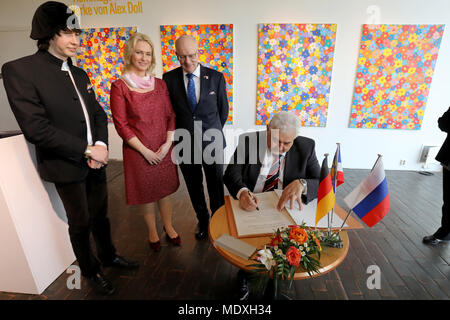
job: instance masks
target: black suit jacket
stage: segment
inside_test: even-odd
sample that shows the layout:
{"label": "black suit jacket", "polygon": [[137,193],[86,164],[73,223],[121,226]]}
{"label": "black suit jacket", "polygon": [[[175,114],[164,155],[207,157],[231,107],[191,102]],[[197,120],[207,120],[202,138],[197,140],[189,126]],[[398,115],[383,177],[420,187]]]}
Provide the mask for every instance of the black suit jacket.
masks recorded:
{"label": "black suit jacket", "polygon": [[[162,79],[166,82],[170,95],[171,102],[176,116],[176,129],[182,128],[188,130],[192,136],[194,132],[194,121],[202,121],[202,133],[209,129],[214,128],[219,130],[222,136],[224,148],[226,145],[222,129],[228,117],[229,106],[227,97],[225,80],[223,74],[212,69],[200,65],[200,97],[196,108],[192,111],[188,103],[186,89],[184,82],[182,66],[177,68],[164,74]],[[209,141],[203,141],[203,148],[209,144]]]}
{"label": "black suit jacket", "polygon": [[[238,145],[232,158],[232,162],[227,166],[224,177],[224,182],[231,195],[236,198],[238,192],[241,188],[246,187],[250,190],[254,190],[259,174],[267,147],[267,135],[266,131],[261,131],[244,134],[240,136]],[[307,182],[307,194],[302,197],[303,202],[307,203],[317,197],[320,174],[320,166],[316,157],[314,140],[306,137],[300,136],[296,137],[292,146],[286,154],[283,181],[283,189],[296,179],[305,179]]]}
{"label": "black suit jacket", "polygon": [[449,135],[450,127],[450,107],[438,120],[438,125],[441,130],[447,133],[447,136],[444,142],[435,159],[437,160],[446,166],[450,166],[450,139]]}
{"label": "black suit jacket", "polygon": [[[87,176],[89,168],[83,154],[87,146],[86,123],[81,104],[68,72],[61,70],[63,61],[55,57],[46,51],[40,50],[36,54],[3,64],[2,71],[5,88],[11,108],[26,139],[35,145],[38,167],[41,176],[44,180],[57,183],[63,183],[81,181]],[[83,70],[72,65],[69,58],[68,62],[77,87],[84,100],[90,120],[93,142],[100,141],[107,143],[108,139],[107,122],[107,116],[97,101],[88,76]]]}

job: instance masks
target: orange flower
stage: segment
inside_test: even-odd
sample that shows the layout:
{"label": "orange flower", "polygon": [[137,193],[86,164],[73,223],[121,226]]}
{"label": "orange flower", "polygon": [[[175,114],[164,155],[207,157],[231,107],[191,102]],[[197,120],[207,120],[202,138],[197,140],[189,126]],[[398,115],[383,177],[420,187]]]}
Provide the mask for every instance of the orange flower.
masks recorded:
{"label": "orange flower", "polygon": [[298,226],[292,226],[289,233],[289,239],[293,240],[301,244],[305,243],[307,241],[308,235],[306,231],[302,228]]}
{"label": "orange flower", "polygon": [[322,250],[320,243],[314,234],[312,236],[316,243],[318,247],[319,251],[323,251]]}
{"label": "orange flower", "polygon": [[296,268],[299,264],[301,259],[301,255],[300,251],[296,248],[292,246],[291,246],[286,253],[286,257],[288,261],[291,266],[296,266]]}

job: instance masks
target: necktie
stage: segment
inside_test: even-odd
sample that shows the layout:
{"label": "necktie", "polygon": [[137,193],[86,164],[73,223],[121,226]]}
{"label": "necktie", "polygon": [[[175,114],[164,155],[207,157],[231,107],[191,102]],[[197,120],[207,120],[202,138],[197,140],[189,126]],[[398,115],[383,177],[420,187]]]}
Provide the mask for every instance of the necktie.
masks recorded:
{"label": "necktie", "polygon": [[194,111],[197,105],[196,93],[195,88],[195,84],[193,79],[194,75],[190,73],[186,74],[187,78],[188,76],[187,94],[188,102],[190,106],[192,111]]}
{"label": "necktie", "polygon": [[269,172],[269,174],[266,179],[263,190],[263,192],[275,190],[277,188],[279,179],[280,164],[280,160],[282,156],[283,155],[277,155],[279,156],[275,156],[274,162],[273,162]]}

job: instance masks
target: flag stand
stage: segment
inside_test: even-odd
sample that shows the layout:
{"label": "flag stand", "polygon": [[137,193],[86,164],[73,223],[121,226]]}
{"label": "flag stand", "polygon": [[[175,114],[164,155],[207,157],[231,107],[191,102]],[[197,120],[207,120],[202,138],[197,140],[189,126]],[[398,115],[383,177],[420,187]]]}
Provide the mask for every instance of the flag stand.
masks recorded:
{"label": "flag stand", "polygon": [[[330,211],[327,216],[328,222],[328,231],[326,234],[323,238],[324,244],[329,247],[339,248],[343,248],[343,242],[339,234],[340,233],[333,233],[332,231],[332,227],[334,211],[334,206],[331,210],[331,218],[330,215]],[[336,183],[337,169],[337,165],[334,164],[335,159],[334,158],[333,163],[335,167],[333,174],[333,191],[336,195]],[[339,149],[339,143],[337,143]]]}
{"label": "flag stand", "polygon": [[[324,244],[328,247],[339,248],[343,248],[343,242],[340,236],[340,231],[336,233],[332,232],[332,229],[330,223],[330,219],[328,219],[328,230],[323,237],[323,240]],[[334,207],[331,211],[331,214],[335,213],[334,212]],[[329,217],[330,213],[328,213]],[[344,223],[345,225],[345,220]]]}
{"label": "flag stand", "polygon": [[[339,248],[343,248],[343,242],[340,236],[340,234],[341,228],[338,233],[332,232],[332,229],[330,223],[328,227],[328,232],[324,235],[323,240],[324,244],[329,247]],[[346,219],[347,221],[348,216],[347,216],[343,224],[344,226]],[[332,209],[331,212],[334,213],[334,209]]]}
{"label": "flag stand", "polygon": [[327,233],[323,236],[322,240],[324,244],[328,247],[339,248],[343,248],[343,242],[339,234],[340,233],[333,233],[329,234]]}
{"label": "flag stand", "polygon": [[[333,171],[333,190],[335,194],[335,199],[336,197],[336,192],[337,188],[336,183],[337,185],[337,165],[338,164],[334,163],[338,161],[338,159],[334,159],[333,160],[332,168],[334,166],[335,169]],[[333,222],[334,208],[333,208],[331,212],[331,224],[329,220],[329,233],[331,233],[331,230]],[[340,143],[336,143],[339,151],[339,155],[340,153]],[[336,158],[336,154],[335,157]]]}
{"label": "flag stand", "polygon": [[353,209],[349,209],[347,214],[340,228],[337,233],[339,235],[343,228],[345,224],[345,223],[350,215],[352,210]]}

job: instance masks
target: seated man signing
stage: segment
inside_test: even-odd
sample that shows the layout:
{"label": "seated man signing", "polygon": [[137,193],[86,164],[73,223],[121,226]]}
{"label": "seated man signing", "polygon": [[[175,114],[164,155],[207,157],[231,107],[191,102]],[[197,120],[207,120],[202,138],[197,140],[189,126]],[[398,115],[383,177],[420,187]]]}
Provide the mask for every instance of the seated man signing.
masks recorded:
{"label": "seated man signing", "polygon": [[284,189],[276,208],[281,211],[288,202],[291,210],[296,200],[302,210],[302,202],[307,203],[317,197],[320,172],[320,167],[315,154],[315,142],[311,139],[297,135],[298,120],[294,113],[282,111],[273,116],[266,130],[244,134],[239,137],[239,142],[231,161],[226,170],[224,177],[224,182],[230,193],[235,199],[239,199],[240,206],[247,211],[253,211],[257,209],[259,202],[257,196],[253,194],[278,189]]}

